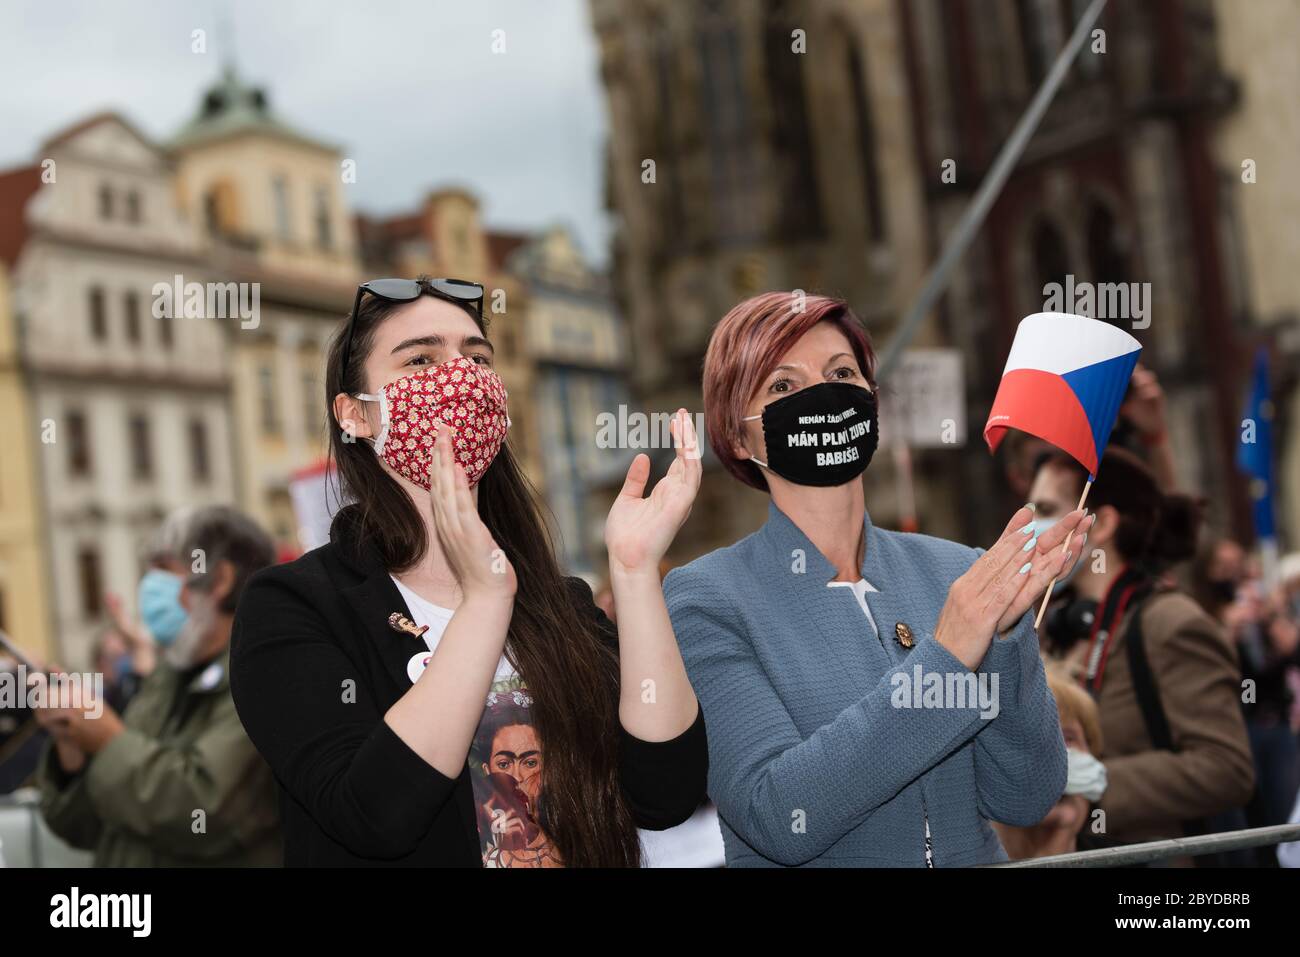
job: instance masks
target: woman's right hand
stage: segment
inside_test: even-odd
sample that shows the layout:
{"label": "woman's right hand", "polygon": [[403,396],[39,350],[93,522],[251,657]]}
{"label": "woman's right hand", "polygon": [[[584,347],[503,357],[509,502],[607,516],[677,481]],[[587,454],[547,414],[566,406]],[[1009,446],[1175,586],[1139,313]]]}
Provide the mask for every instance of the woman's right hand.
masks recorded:
{"label": "woman's right hand", "polygon": [[436,437],[430,470],[431,484],[430,494],[436,528],[443,551],[466,599],[477,596],[513,601],[517,586],[515,571],[504,552],[495,541],[480,517],[463,468],[455,461],[452,453],[453,429],[439,420],[435,423]]}
{"label": "woman's right hand", "polygon": [[1033,510],[1025,505],[1014,515],[997,542],[976,560],[968,570],[951,585],[936,627],[935,638],[968,668],[974,671],[983,660],[996,633],[1013,625],[1042,594],[1052,579],[1060,575],[1073,555],[1065,547],[1065,539],[1073,531],[1087,533],[1094,519],[1080,509],[1069,513],[1040,536],[1032,537]]}

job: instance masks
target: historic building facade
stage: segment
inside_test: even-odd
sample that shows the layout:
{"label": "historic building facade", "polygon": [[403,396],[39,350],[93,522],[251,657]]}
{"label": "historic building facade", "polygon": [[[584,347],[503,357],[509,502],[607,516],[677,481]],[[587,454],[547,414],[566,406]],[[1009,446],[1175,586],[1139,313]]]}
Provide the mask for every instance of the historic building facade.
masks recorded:
{"label": "historic building facade", "polygon": [[[48,605],[50,563],[45,535],[41,484],[40,441],[41,425],[34,415],[28,377],[23,367],[10,270],[14,264],[10,257],[20,252],[21,237],[13,235],[13,245],[0,238],[0,402],[8,412],[5,453],[0,459],[0,628],[43,661],[54,657],[52,619]],[[40,167],[31,167],[0,175],[0,206],[13,211],[21,209],[40,184]],[[6,214],[0,231],[19,226]]]}
{"label": "historic building facade", "polygon": [[[865,321],[878,347],[884,345],[924,274],[928,256],[922,169],[915,154],[900,17],[892,0],[832,0],[818,3],[717,0],[686,4],[647,0],[591,0],[610,124],[607,196],[618,221],[614,274],[619,308],[631,324],[631,382],[643,411],[700,410],[700,368],[712,326],[739,300],[762,291],[795,288],[844,297]],[[764,520],[767,497],[740,487],[707,452],[699,504],[674,545],[673,558],[684,559],[744,535]],[[897,500],[889,464],[871,467],[867,477],[874,519],[891,523]],[[933,502],[937,525],[951,524],[940,474],[917,492]]]}
{"label": "historic building facade", "polygon": [[256,285],[260,312],[254,321],[225,321],[231,360],[233,427],[237,436],[238,504],[268,529],[286,554],[299,550],[303,544],[291,501],[290,484],[295,474],[320,463],[328,449],[323,371],[328,342],[350,309],[360,273],[354,225],[346,196],[346,161],[338,147],[292,127],[271,109],[266,92],[245,82],[228,66],[216,84],[203,94],[198,112],[175,136],[171,145],[176,165],[176,192],[182,209],[203,240],[213,273],[220,282]]}
{"label": "historic building facade", "polygon": [[[1018,319],[1045,308],[1047,283],[1150,284],[1146,317],[1101,316],[1130,330],[1144,345],[1143,361],[1157,371],[1167,393],[1171,438],[1182,484],[1209,494],[1215,520],[1223,527],[1248,535],[1248,506],[1234,467],[1244,365],[1240,339],[1249,321],[1233,277],[1237,264],[1234,180],[1216,162],[1212,143],[1217,124],[1236,107],[1238,96],[1218,57],[1211,0],[1160,0],[1140,4],[1110,3],[1100,21],[1104,51],[1088,42],[954,277],[940,317],[941,328],[966,358],[972,423],[984,422]],[[963,210],[1088,3],[1071,0],[921,0],[898,5],[905,39],[916,153],[926,183],[927,227],[940,242]],[[976,436],[966,447],[960,466],[967,514],[984,520],[969,531],[987,538],[1014,503]],[[944,183],[940,172],[946,160],[955,161],[956,183]]]}
{"label": "historic building facade", "polygon": [[[1084,0],[845,0],[825,3],[718,0],[688,5],[641,0],[591,0],[610,118],[608,194],[619,225],[615,251],[617,296],[632,325],[634,385],[640,401],[654,407],[697,406],[700,363],[710,327],[738,299],[764,289],[797,288],[841,294],[865,319],[878,346],[883,345],[1084,10]],[[1296,285],[1275,261],[1293,246],[1293,188],[1280,171],[1293,151],[1294,123],[1276,121],[1287,87],[1263,76],[1285,68],[1278,20],[1295,16],[1276,5],[1217,4],[1211,0],[1154,0],[1148,3],[1112,3],[1060,91],[951,281],[947,294],[911,345],[950,345],[962,356],[968,428],[965,447],[913,454],[920,530],[976,542],[993,536],[1016,501],[1002,469],[991,463],[980,436],[1018,319],[1047,307],[1047,283],[1133,284],[1147,314],[1108,317],[1132,330],[1167,391],[1171,438],[1182,484],[1207,494],[1216,526],[1249,537],[1249,502],[1235,467],[1243,389],[1252,343],[1262,337],[1276,344],[1285,396]],[[735,538],[761,520],[762,499],[708,476],[700,496],[710,521],[683,544],[679,558]],[[868,498],[875,520],[894,523],[891,467],[881,462],[867,471]],[[1241,156],[1257,153],[1276,178],[1269,189],[1242,185]],[[1298,475],[1300,452],[1283,450],[1283,477]],[[1249,63],[1254,48],[1272,52],[1258,64]]]}
{"label": "historic building facade", "polygon": [[174,203],[172,164],[167,152],[116,113],[96,115],[47,139],[37,152],[35,189],[21,202],[6,207],[3,231],[11,269],[11,298],[18,357],[29,404],[24,440],[39,467],[38,520],[47,556],[38,573],[49,583],[51,636],[46,649],[68,668],[89,665],[93,643],[104,618],[104,593],[117,593],[131,608],[146,546],[165,513],[180,505],[230,501],[234,493],[225,332],[217,321],[178,318],[155,309],[155,287],[180,273],[200,282],[209,278],[199,237]]}
{"label": "historic building facade", "polygon": [[525,347],[535,366],[533,397],[548,504],[555,518],[566,566],[598,580],[605,575],[603,532],[612,490],[620,488],[633,452],[611,446],[601,435],[600,424],[632,404],[626,377],[630,359],[625,328],[613,306],[607,277],[589,266],[568,230],[555,226],[518,248],[505,259],[505,268],[527,288],[529,305]]}
{"label": "historic building facade", "polygon": [[1239,240],[1235,253],[1241,269],[1233,274],[1245,320],[1254,328],[1253,345],[1266,344],[1271,350],[1275,396],[1279,533],[1290,550],[1300,549],[1300,281],[1294,265],[1300,261],[1300,193],[1292,170],[1300,153],[1300,110],[1296,109],[1294,92],[1300,81],[1300,62],[1295,55],[1295,37],[1300,34],[1300,5],[1286,0],[1262,0],[1249,4],[1216,0],[1215,11],[1219,53],[1224,69],[1236,80],[1241,94],[1238,108],[1223,118],[1215,132],[1215,154],[1223,172],[1224,191],[1234,197]]}

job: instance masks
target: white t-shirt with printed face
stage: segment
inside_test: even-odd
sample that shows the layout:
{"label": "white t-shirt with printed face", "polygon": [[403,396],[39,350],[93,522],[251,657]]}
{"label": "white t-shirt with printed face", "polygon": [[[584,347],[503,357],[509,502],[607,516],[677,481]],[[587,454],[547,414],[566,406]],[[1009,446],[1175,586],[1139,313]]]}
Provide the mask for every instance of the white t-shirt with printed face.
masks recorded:
{"label": "white t-shirt with printed face", "polygon": [[[422,673],[453,615],[455,610],[437,605],[421,597],[393,576],[394,582],[406,603],[416,625],[429,627],[422,635],[430,654],[414,656],[408,666],[408,674],[412,674],[412,683]],[[517,677],[517,673],[503,653],[498,665],[494,682]]]}
{"label": "white t-shirt with printed face", "polygon": [[[564,866],[542,824],[544,751],[534,723],[532,693],[503,653],[484,702],[484,712],[467,757],[473,793],[481,859],[487,868],[535,868]],[[413,684],[423,674],[455,611],[429,602],[393,578],[417,626],[428,626],[422,637],[428,650],[413,655],[408,664],[408,675]]]}

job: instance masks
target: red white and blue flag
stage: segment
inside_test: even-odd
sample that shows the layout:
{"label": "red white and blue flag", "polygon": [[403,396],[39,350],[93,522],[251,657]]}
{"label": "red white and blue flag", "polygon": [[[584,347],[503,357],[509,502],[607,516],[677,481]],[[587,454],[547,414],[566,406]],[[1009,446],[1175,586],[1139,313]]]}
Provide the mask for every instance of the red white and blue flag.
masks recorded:
{"label": "red white and blue flag", "polygon": [[1014,428],[1037,436],[1068,453],[1086,468],[1093,479],[1142,348],[1133,336],[1109,323],[1077,315],[1058,313],[1038,313],[1021,320],[983,433],[990,452],[996,451],[1007,429]]}

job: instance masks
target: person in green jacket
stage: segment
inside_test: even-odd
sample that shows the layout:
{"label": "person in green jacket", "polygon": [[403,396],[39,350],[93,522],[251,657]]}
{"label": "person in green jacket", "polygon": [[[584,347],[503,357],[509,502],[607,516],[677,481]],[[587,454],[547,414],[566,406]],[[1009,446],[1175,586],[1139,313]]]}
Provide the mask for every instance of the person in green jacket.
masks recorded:
{"label": "person in green jacket", "polygon": [[93,850],[96,867],[209,866],[279,866],[284,862],[274,778],[242,728],[229,691],[229,642],[236,605],[247,579],[274,560],[271,539],[251,519],[227,507],[206,507],[193,512],[179,557],[191,572],[178,593],[186,621],[121,716],[101,702],[79,701],[80,708],[39,708],[38,719],[52,734],[37,775],[42,794],[41,811],[51,829],[74,847]]}

